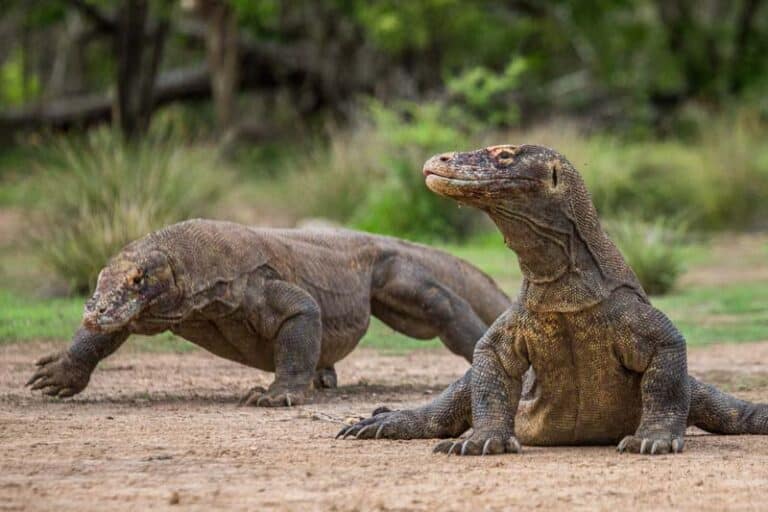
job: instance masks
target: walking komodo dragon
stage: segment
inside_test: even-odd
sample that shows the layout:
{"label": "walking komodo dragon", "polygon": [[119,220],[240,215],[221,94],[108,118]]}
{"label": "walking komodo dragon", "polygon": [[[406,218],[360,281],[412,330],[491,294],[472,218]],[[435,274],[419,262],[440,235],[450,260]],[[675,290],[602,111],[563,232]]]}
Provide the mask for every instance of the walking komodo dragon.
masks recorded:
{"label": "walking komodo dragon", "polygon": [[224,358],[276,374],[270,389],[254,388],[243,400],[247,405],[276,406],[302,404],[310,387],[336,387],[334,364],[352,351],[366,332],[372,314],[397,331],[420,340],[439,336],[448,348],[471,362],[474,346],[492,322],[511,304],[508,298],[488,276],[466,262],[434,249],[392,238],[342,230],[285,230],[252,228],[233,223],[203,220],[192,220],[169,226],[126,246],[100,273],[94,294],[86,303],[83,321],[67,351],[42,358],[28,385],[51,396],[68,397],[84,390],[97,363],[115,351],[133,333],[151,335],[168,330]]}
{"label": "walking komodo dragon", "polygon": [[720,434],[768,434],[768,405],[748,403],[688,376],[685,340],[665,315],[651,305],[635,275],[601,227],[588,192],[577,170],[561,155],[547,147],[501,145],[469,152],[449,153],[433,157],[423,166],[427,186],[434,192],[485,211],[500,229],[508,246],[517,254],[524,279],[518,299],[492,326],[476,346],[472,368],[431,403],[413,410],[381,412],[339,432],[342,437],[404,439],[458,437],[472,426],[473,432],[467,440],[440,442],[434,451],[464,455],[481,455],[520,451],[520,445],[618,444],[618,451],[657,454],[682,451],[687,424]]}

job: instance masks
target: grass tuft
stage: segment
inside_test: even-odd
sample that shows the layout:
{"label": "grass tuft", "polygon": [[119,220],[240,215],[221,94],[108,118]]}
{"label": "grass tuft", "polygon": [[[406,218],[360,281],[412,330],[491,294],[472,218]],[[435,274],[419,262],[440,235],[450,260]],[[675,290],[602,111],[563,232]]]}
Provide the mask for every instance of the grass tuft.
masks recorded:
{"label": "grass tuft", "polygon": [[228,172],[221,168],[211,150],[185,147],[176,136],[150,137],[137,145],[124,144],[118,136],[107,130],[92,131],[85,139],[59,139],[45,157],[36,195],[45,200],[39,212],[41,218],[36,236],[43,260],[78,293],[87,292],[93,285],[98,272],[110,257],[131,241],[168,224],[192,217],[204,216],[223,195],[231,179]]}
{"label": "grass tuft", "polygon": [[672,290],[683,271],[683,243],[684,225],[658,218],[655,222],[647,223],[635,220],[627,220],[606,223],[606,228],[626,260],[637,276],[646,292],[651,295],[664,295]]}

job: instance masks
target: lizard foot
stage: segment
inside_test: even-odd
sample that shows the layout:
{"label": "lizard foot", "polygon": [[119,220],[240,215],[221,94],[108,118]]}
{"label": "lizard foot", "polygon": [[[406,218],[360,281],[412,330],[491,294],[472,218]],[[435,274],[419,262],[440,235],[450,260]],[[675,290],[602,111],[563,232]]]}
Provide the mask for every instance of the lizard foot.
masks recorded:
{"label": "lizard foot", "polygon": [[624,437],[616,449],[621,453],[625,452],[654,455],[682,452],[684,445],[684,439],[682,436],[678,437],[673,437],[669,435],[642,435],[638,434]]}
{"label": "lizard foot", "polygon": [[42,390],[43,394],[61,398],[71,397],[84,389],[88,384],[91,371],[74,361],[67,352],[60,352],[43,357],[36,362],[37,370],[30,379],[26,382],[26,386],[31,386],[31,390]]}
{"label": "lizard foot", "polygon": [[316,371],[314,379],[314,387],[317,389],[327,388],[332,389],[337,387],[337,376],[334,368],[324,368]]}
{"label": "lizard foot", "polygon": [[423,422],[419,420],[417,414],[412,411],[392,411],[385,407],[380,407],[373,411],[373,415],[353,425],[342,428],[335,437],[345,439],[349,437],[356,439],[409,439],[429,437],[420,427]]}
{"label": "lizard foot", "polygon": [[460,455],[492,455],[508,453],[522,453],[522,448],[516,437],[497,433],[488,434],[474,433],[469,439],[463,440],[445,440],[436,445],[433,452]]}
{"label": "lizard foot", "polygon": [[274,388],[267,389],[257,386],[248,391],[244,397],[239,402],[239,406],[276,407],[302,405],[305,400],[305,395],[304,391],[296,389]]}

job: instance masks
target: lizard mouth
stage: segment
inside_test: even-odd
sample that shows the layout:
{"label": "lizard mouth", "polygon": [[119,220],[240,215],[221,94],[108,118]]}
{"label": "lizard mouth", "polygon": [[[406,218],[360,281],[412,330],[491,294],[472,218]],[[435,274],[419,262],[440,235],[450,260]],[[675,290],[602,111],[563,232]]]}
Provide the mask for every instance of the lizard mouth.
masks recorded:
{"label": "lizard mouth", "polygon": [[490,178],[475,178],[468,176],[457,177],[453,176],[447,176],[425,169],[425,183],[428,188],[439,195],[455,199],[477,200],[482,203],[484,199],[496,199],[528,190],[536,186],[534,180],[523,179],[494,177]]}
{"label": "lizard mouth", "polygon": [[98,317],[94,317],[87,315],[83,319],[84,326],[93,331],[101,333],[106,333],[118,330],[125,326],[126,322],[114,318],[110,316],[102,315]]}
{"label": "lizard mouth", "polygon": [[452,188],[458,190],[467,189],[483,188],[488,187],[505,180],[491,179],[471,179],[448,177],[430,172],[425,174],[425,182],[428,188],[439,193],[444,189]]}

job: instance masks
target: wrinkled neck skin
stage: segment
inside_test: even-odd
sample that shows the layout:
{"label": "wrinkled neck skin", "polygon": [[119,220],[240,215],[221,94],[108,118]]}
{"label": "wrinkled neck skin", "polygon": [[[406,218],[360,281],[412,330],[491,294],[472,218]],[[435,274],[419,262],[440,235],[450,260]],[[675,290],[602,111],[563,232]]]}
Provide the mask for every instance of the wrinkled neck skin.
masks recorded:
{"label": "wrinkled neck skin", "polygon": [[183,316],[181,309],[183,299],[181,294],[165,297],[162,300],[154,303],[147,307],[138,318],[129,324],[129,331],[135,334],[148,335],[157,334],[168,330],[172,324],[182,320]]}
{"label": "wrinkled neck skin", "polygon": [[184,308],[183,294],[178,289],[168,292],[154,301],[143,311],[139,317],[129,324],[129,331],[135,334],[146,335],[151,335],[158,334],[167,330],[174,324],[182,320],[186,312]]}
{"label": "wrinkled neck skin", "polygon": [[586,309],[604,300],[616,286],[605,277],[598,263],[586,244],[578,235],[576,226],[570,223],[558,228],[529,214],[513,213],[507,208],[503,214],[490,207],[487,212],[504,236],[505,244],[517,254],[519,266],[524,277],[519,300],[531,311],[544,312],[574,312]]}

